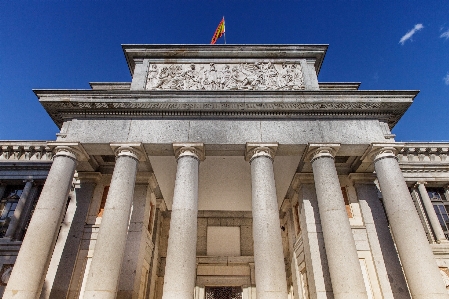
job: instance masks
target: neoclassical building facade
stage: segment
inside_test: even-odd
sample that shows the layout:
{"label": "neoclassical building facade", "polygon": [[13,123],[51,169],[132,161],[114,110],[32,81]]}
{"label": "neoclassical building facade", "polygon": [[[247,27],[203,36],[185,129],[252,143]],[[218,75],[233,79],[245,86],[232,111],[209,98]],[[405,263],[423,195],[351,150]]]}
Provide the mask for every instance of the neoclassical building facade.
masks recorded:
{"label": "neoclassical building facade", "polygon": [[418,91],[358,91],[359,83],[321,83],[317,78],[327,49],[324,45],[122,45],[133,82],[104,83],[92,82],[90,90],[34,90],[38,99],[60,130],[55,141],[0,141],[0,291],[5,299],[55,298],[114,299],[303,299],[340,298],[363,299],[448,298],[449,278],[449,143],[397,143],[391,130],[412,103]]}

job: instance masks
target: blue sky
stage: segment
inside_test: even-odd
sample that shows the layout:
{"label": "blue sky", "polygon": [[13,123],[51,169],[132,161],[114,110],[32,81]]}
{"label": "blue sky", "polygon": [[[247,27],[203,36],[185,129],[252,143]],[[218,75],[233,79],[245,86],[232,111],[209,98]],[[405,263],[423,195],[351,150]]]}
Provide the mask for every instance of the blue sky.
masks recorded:
{"label": "blue sky", "polygon": [[0,8],[0,140],[54,140],[58,130],[33,94],[32,89],[89,89],[88,82],[123,82],[132,80],[120,45],[133,43],[152,44],[208,44],[222,16],[226,18],[226,38],[228,44],[330,44],[319,77],[319,82],[361,82],[362,90],[421,90],[415,102],[393,130],[397,141],[449,141],[449,1],[325,0],[227,0],[217,1],[173,0],[147,1],[65,0],[41,1],[1,0]]}

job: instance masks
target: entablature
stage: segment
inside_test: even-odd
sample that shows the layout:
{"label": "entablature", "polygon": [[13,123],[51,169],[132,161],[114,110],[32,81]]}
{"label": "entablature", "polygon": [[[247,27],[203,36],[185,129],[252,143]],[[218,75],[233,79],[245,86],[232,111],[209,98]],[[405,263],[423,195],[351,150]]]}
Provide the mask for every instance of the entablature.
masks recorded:
{"label": "entablature", "polygon": [[41,103],[57,125],[61,127],[64,121],[83,118],[95,119],[114,118],[128,118],[203,119],[314,119],[320,118],[343,119],[376,119],[388,123],[391,129],[412,103],[418,91],[283,91],[279,92],[261,91],[145,91],[99,90],[34,90]]}

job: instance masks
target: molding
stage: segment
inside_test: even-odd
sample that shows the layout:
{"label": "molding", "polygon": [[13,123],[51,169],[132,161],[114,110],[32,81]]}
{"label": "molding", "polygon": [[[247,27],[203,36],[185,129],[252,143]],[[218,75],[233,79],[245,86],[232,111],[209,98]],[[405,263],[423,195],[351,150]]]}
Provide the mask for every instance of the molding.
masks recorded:
{"label": "molding", "polygon": [[250,142],[246,143],[245,156],[245,160],[249,162],[250,163],[256,158],[264,156],[270,158],[273,162],[278,147],[278,143],[277,142],[273,143],[248,143]]}
{"label": "molding", "polygon": [[204,161],[205,159],[205,147],[203,143],[173,143],[173,147],[176,160],[184,156],[190,156],[195,158],[199,160],[200,161]]}
{"label": "molding", "polygon": [[53,157],[53,152],[51,148],[47,146],[47,141],[0,141],[0,162],[6,162],[10,161],[19,162],[42,162],[46,161],[51,162]]}
{"label": "molding", "polygon": [[449,143],[406,143],[403,148],[399,151],[398,156],[399,163],[403,164],[421,164],[425,165],[426,163],[437,164],[449,164]]}
{"label": "molding", "polygon": [[328,45],[249,45],[240,45],[236,44],[232,45],[157,45],[132,44],[122,45],[131,75],[133,72],[136,59],[146,58],[152,60],[164,61],[168,59],[178,61],[185,61],[189,62],[196,61],[208,61],[215,62],[219,59],[220,61],[227,60],[233,61],[238,60],[266,60],[270,61],[304,59],[312,60],[314,64],[317,75],[318,74],[328,47]]}
{"label": "molding", "polygon": [[268,119],[289,117],[297,119],[308,118],[338,118],[377,119],[387,123],[392,128],[409,107],[417,93],[413,91],[393,91],[389,92],[363,91],[173,91],[135,91],[113,90],[81,90],[77,91],[45,90],[34,90],[41,103],[57,125],[61,127],[63,122],[75,118],[86,118],[107,117],[111,118],[122,117],[150,117],[159,118],[163,117],[186,118],[233,118]]}

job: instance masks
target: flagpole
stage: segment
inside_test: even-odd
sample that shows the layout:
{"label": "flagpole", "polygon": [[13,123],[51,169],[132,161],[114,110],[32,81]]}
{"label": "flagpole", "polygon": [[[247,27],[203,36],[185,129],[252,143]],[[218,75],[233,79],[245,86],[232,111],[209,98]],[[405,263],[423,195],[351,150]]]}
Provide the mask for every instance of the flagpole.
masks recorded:
{"label": "flagpole", "polygon": [[[226,45],[226,31],[225,29],[223,36],[224,34],[224,41]],[[223,19],[224,23],[223,26],[225,26],[224,16],[223,15]]]}

